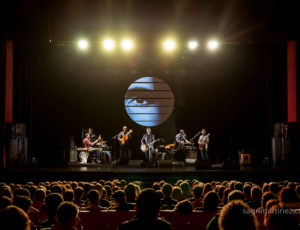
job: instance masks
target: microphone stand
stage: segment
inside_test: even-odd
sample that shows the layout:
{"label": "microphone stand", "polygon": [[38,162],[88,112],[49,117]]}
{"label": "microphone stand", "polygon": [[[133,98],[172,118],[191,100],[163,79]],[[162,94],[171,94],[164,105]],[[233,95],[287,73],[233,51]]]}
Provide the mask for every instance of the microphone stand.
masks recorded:
{"label": "microphone stand", "polygon": [[114,150],[113,159],[117,161],[116,156],[116,138],[118,137],[119,133],[115,135],[112,137],[112,138],[114,142]]}

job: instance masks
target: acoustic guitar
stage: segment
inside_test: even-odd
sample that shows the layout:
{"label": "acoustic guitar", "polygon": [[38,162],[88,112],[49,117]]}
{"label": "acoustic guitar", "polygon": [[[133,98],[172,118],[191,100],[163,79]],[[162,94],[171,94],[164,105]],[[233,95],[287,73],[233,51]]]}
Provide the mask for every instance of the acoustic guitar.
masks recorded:
{"label": "acoustic guitar", "polygon": [[121,138],[120,143],[121,146],[125,145],[126,141],[127,142],[129,138],[129,135],[133,132],[131,129]]}
{"label": "acoustic guitar", "polygon": [[199,150],[203,150],[204,147],[207,141],[207,137],[211,136],[210,135],[210,133],[209,133],[205,136],[204,137],[199,144]]}

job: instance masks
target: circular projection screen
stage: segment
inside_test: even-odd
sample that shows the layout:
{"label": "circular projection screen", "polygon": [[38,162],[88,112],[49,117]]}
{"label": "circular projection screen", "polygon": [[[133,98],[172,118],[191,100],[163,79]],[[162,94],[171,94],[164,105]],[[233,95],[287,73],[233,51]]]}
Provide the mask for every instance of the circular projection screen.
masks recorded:
{"label": "circular projection screen", "polygon": [[144,126],[151,127],[159,125],[166,121],[172,113],[174,106],[174,95],[169,85],[162,80],[158,78],[154,77],[143,77],[138,79],[129,86],[127,91],[125,95],[125,105],[126,111],[131,119],[138,124]]}

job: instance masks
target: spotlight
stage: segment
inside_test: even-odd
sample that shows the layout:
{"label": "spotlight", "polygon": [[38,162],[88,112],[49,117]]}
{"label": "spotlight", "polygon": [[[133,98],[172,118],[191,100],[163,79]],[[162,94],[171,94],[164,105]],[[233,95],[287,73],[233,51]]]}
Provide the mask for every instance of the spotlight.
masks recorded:
{"label": "spotlight", "polygon": [[128,39],[124,39],[123,41],[122,39],[121,45],[123,49],[123,50],[128,51],[132,50],[133,46],[133,44],[132,40]]}
{"label": "spotlight", "polygon": [[212,40],[208,42],[208,48],[211,50],[216,50],[214,49],[218,48],[219,44],[216,40]]}
{"label": "spotlight", "polygon": [[188,48],[191,50],[195,50],[198,46],[198,45],[197,41],[192,41],[188,42]]}
{"label": "spotlight", "polygon": [[87,49],[88,47],[88,42],[85,40],[80,40],[78,43],[78,47],[83,50]]}
{"label": "spotlight", "polygon": [[175,49],[175,41],[173,40],[166,40],[164,43],[164,47],[167,51],[171,51]]}
{"label": "spotlight", "polygon": [[103,45],[104,49],[110,51],[114,49],[115,48],[115,44],[114,40],[110,39],[106,39],[105,41],[104,39]]}

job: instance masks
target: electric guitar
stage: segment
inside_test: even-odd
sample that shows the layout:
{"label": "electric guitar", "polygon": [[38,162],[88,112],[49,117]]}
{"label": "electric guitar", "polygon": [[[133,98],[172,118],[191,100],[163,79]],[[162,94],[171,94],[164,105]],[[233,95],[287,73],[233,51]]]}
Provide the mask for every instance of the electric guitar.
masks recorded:
{"label": "electric guitar", "polygon": [[121,138],[120,137],[121,141],[120,139],[120,144],[121,146],[126,145],[124,144],[128,141],[129,135],[130,134],[133,132],[131,129]]}
{"label": "electric guitar", "polygon": [[141,151],[145,152],[149,151],[149,146],[154,144],[155,142],[160,141],[160,138],[157,139],[147,144],[141,144]]}
{"label": "electric guitar", "polygon": [[207,141],[207,137],[211,136],[210,135],[210,133],[209,133],[205,136],[204,137],[199,144],[199,150],[203,150],[204,147]]}

